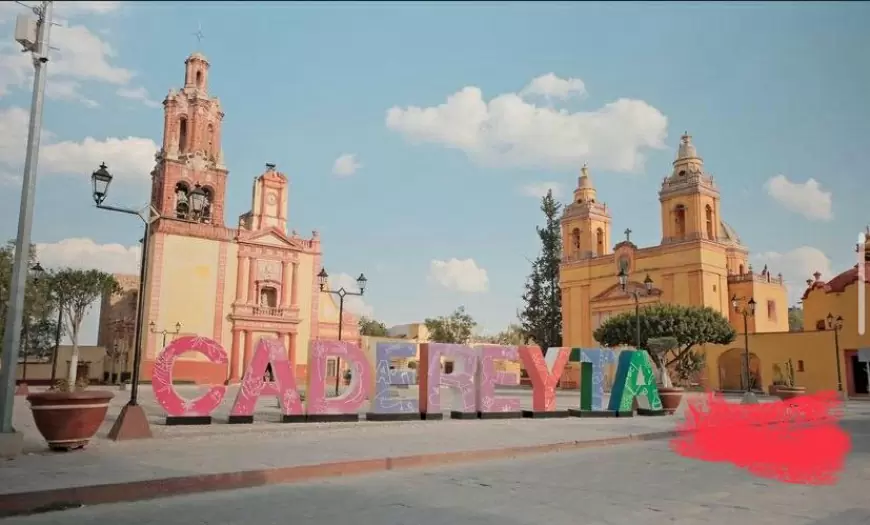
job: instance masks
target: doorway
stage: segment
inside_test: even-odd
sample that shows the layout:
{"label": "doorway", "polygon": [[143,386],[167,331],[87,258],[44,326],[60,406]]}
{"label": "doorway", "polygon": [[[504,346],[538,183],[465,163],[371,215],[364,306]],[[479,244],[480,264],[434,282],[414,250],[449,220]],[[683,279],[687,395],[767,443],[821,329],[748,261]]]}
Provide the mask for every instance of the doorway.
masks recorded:
{"label": "doorway", "polygon": [[868,388],[868,367],[870,364],[859,361],[859,357],[856,352],[850,352],[847,356],[849,366],[847,367],[849,375],[848,381],[851,395],[870,395],[870,388]]}

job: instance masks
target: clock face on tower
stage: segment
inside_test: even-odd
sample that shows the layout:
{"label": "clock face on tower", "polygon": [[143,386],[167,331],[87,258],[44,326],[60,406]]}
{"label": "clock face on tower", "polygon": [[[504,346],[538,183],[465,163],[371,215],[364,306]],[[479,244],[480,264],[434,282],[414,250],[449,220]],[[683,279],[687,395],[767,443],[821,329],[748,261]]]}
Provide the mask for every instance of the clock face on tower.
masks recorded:
{"label": "clock face on tower", "polygon": [[266,199],[268,204],[273,206],[276,202],[276,197],[274,193],[269,193]]}

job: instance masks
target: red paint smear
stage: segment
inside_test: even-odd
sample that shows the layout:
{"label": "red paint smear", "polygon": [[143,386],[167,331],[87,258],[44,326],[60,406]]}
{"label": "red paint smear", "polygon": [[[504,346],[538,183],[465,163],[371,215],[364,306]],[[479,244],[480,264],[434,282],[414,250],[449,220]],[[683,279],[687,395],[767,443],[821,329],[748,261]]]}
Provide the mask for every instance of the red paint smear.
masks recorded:
{"label": "red paint smear", "polygon": [[783,401],[745,405],[727,402],[721,396],[711,395],[705,399],[689,401],[686,418],[677,428],[681,435],[671,441],[671,449],[681,456],[706,461],[731,463],[757,476],[787,483],[818,485],[834,485],[851,448],[851,437],[838,424],[842,414],[842,403],[835,392],[824,392]]}

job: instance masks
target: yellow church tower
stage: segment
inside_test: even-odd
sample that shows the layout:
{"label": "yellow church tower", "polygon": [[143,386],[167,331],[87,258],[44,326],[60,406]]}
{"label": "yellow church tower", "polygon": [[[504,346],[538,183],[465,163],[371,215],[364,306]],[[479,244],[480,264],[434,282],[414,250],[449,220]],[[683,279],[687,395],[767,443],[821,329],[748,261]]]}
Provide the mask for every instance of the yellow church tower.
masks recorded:
{"label": "yellow church tower", "polygon": [[605,204],[597,201],[596,192],[589,174],[588,166],[584,164],[573,197],[572,203],[566,206],[562,220],[563,254],[566,254],[568,259],[575,260],[600,256],[610,253],[611,226],[612,218]]}

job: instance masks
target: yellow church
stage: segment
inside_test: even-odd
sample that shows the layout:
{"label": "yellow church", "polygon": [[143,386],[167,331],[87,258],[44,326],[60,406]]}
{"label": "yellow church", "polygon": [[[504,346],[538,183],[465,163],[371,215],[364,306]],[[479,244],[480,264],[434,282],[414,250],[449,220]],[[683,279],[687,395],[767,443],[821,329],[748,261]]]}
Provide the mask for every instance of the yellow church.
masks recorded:
{"label": "yellow church", "polygon": [[[712,176],[707,173],[690,135],[683,134],[670,175],[664,178],[659,194],[662,240],[657,246],[639,247],[630,240],[631,229],[624,232],[625,239],[612,246],[612,217],[607,206],[599,200],[587,166],[583,167],[571,204],[566,205],[561,223],[563,256],[560,271],[564,347],[594,347],[593,331],[610,317],[625,311],[659,302],[712,308],[722,313],[739,334],[731,346],[708,345],[698,350],[706,354],[705,386],[713,390],[745,390],[745,353],[748,344],[751,384],[756,390],[766,390],[782,376],[785,364],[791,360],[797,385],[806,387],[808,392],[839,389],[849,396],[867,396],[870,386],[870,337],[863,328],[870,322],[863,300],[868,290],[870,259],[865,259],[864,241],[870,250],[870,229],[859,247],[858,265],[826,281],[818,271],[808,282],[803,298],[804,329],[789,333],[787,290],[781,274],[773,275],[767,267],[757,272],[748,261],[749,253],[734,230],[722,219],[719,191]],[[624,290],[619,274],[627,276]],[[749,301],[755,308],[750,314]]]}
{"label": "yellow church", "polygon": [[[265,172],[253,180],[250,211],[239,217],[237,223],[226,224],[225,212],[228,175],[221,146],[221,128],[224,115],[219,99],[208,92],[210,64],[202,54],[194,53],[185,60],[184,86],[179,90],[171,90],[164,101],[164,140],[152,173],[151,203],[162,217],[153,224],[148,249],[148,277],[146,287],[142,379],[150,379],[156,357],[173,337],[195,335],[210,337],[223,345],[229,355],[229,366],[215,365],[194,354],[186,354],[174,364],[174,380],[213,384],[238,382],[260,336],[281,338],[299,378],[306,377],[308,341],[318,338],[337,339],[339,310],[331,294],[321,292],[317,275],[321,271],[322,241],[317,231],[307,238],[288,230],[289,179],[272,164],[266,164]],[[99,340],[108,349],[118,341],[108,319],[119,317],[121,304],[103,298]],[[357,319],[345,311],[342,321],[343,340],[360,341]],[[138,279],[125,278],[128,287],[138,287]],[[328,373],[336,374],[334,362],[327,365]]]}

